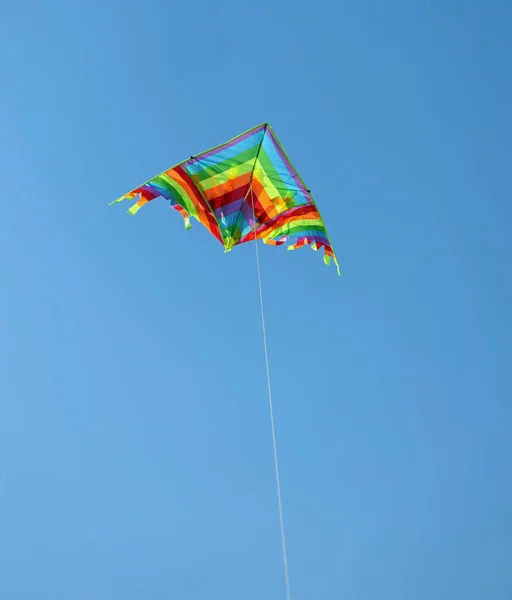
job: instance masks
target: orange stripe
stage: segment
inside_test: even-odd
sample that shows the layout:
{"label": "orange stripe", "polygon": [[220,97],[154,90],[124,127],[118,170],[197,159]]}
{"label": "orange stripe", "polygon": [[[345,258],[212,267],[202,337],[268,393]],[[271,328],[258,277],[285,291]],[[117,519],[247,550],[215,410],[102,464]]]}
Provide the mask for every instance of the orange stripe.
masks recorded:
{"label": "orange stripe", "polygon": [[285,199],[279,196],[274,198],[270,198],[263,184],[259,181],[257,177],[253,180],[258,183],[261,188],[264,189],[267,196],[274,206],[277,212],[280,213],[285,211],[290,208],[286,203]]}
{"label": "orange stripe", "polygon": [[288,225],[296,221],[304,220],[317,221],[323,228],[323,224],[320,218],[317,210],[313,210],[307,213],[298,215],[292,215],[285,217],[277,223],[273,224],[273,227],[278,228]]}
{"label": "orange stripe", "polygon": [[181,186],[191,201],[197,212],[197,217],[200,223],[204,225],[206,229],[222,243],[222,239],[217,222],[213,215],[209,212],[207,207],[205,207],[205,201],[201,196],[199,191],[189,183],[179,171],[178,169],[171,169],[165,174]]}
{"label": "orange stripe", "polygon": [[231,179],[224,183],[219,184],[208,189],[204,191],[205,197],[209,200],[220,197],[228,193],[248,185],[252,176],[250,172]]}
{"label": "orange stripe", "polygon": [[252,185],[253,186],[253,190],[258,200],[262,206],[267,215],[269,219],[274,217],[278,215],[278,211],[274,203],[270,198],[267,192],[262,184],[255,178]]}
{"label": "orange stripe", "polygon": [[204,206],[200,204],[196,197],[196,191],[191,189],[187,181],[185,181],[181,175],[174,170],[169,170],[166,174],[183,188],[186,193],[197,211],[199,220],[207,229],[211,231],[211,227],[205,212]]}
{"label": "orange stripe", "polygon": [[192,190],[187,181],[185,181],[181,175],[177,171],[170,169],[166,174],[183,188],[194,205],[198,209],[204,209],[198,202],[195,196],[197,192],[194,190]]}

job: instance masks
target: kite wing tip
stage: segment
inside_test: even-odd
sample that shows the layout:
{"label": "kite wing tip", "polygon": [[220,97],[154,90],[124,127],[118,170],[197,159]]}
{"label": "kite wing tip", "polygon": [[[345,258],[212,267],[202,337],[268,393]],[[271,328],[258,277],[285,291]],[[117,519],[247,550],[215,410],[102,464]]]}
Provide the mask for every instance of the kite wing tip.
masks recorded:
{"label": "kite wing tip", "polygon": [[119,203],[125,200],[126,199],[130,198],[130,196],[126,194],[122,196],[121,196],[109,203],[109,206],[111,206],[114,204]]}

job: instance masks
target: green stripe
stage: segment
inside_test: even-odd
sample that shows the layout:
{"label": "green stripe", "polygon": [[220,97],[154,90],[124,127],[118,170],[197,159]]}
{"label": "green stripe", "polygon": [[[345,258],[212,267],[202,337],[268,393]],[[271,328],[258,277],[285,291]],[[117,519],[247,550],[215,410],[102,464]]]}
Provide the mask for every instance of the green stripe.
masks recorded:
{"label": "green stripe", "polygon": [[242,164],[248,161],[256,158],[257,150],[257,146],[255,146],[235,156],[224,161],[211,166],[207,166],[203,169],[193,174],[193,179],[197,181],[202,181],[227,170]]}
{"label": "green stripe", "polygon": [[267,237],[272,238],[275,236],[278,237],[282,235],[294,235],[299,234],[304,231],[313,231],[318,232],[324,234],[326,238],[326,232],[324,227],[320,225],[293,225],[285,225],[277,229],[273,230],[272,234]]}
{"label": "green stripe", "polygon": [[168,176],[164,174],[158,176],[152,180],[169,191],[173,196],[174,200],[185,208],[189,214],[197,218],[198,214],[195,206],[187,193],[180,184]]}
{"label": "green stripe", "polygon": [[273,184],[280,192],[285,191],[289,192],[292,191],[297,191],[299,188],[290,176],[291,185],[283,180],[283,179],[275,167],[273,163],[265,151],[262,146],[258,159],[267,176],[271,179]]}

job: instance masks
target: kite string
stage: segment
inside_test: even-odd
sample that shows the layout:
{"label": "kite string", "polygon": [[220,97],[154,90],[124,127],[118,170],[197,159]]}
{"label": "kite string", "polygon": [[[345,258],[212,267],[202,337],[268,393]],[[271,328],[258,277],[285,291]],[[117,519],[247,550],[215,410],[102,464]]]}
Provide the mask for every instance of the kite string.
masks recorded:
{"label": "kite string", "polygon": [[286,600],[291,600],[287,553],[281,494],[276,438],[270,376],[268,354],[263,299],[258,245],[256,237],[256,223],[253,191],[251,185],[251,191],[253,214],[253,223],[254,239],[256,251],[256,259],[258,280],[260,303],[262,325],[267,381],[269,406],[272,436],[275,473],[280,524],[284,571],[286,590]]}

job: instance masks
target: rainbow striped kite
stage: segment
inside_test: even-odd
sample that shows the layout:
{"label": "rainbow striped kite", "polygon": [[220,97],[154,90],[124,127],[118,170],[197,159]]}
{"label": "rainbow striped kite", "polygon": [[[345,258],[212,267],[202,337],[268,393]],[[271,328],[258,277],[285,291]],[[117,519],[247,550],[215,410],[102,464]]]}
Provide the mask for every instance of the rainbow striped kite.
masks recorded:
{"label": "rainbow striped kite", "polygon": [[196,217],[223,245],[227,253],[233,246],[257,239],[262,239],[264,243],[277,246],[289,242],[289,251],[308,244],[314,250],[324,249],[324,263],[329,264],[332,258],[339,272],[339,266],[323,221],[312,196],[288,158],[270,125],[262,124],[213,149],[191,158],[169,169],[111,203],[129,199],[137,201],[128,211],[133,215],[145,204],[159,197],[165,198],[184,217],[186,229],[190,228],[190,216]]}

